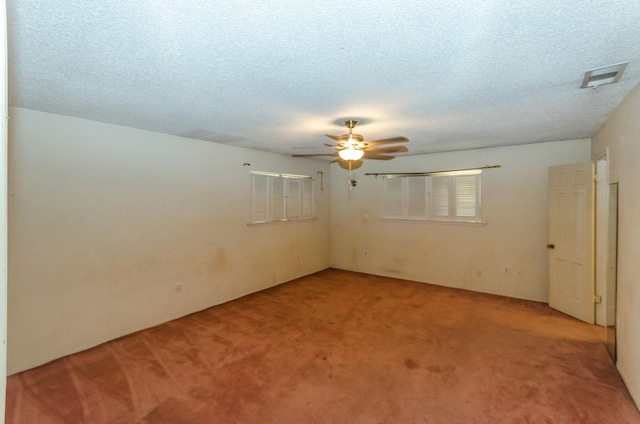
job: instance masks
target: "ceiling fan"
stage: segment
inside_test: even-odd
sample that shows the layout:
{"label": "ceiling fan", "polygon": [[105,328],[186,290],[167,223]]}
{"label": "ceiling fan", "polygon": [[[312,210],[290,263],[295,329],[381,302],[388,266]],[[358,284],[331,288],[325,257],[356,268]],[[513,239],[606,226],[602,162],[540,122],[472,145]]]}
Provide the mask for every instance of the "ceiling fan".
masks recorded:
{"label": "ceiling fan", "polygon": [[325,135],[335,141],[335,144],[324,143],[324,145],[336,150],[332,153],[303,154],[292,155],[292,157],[309,157],[328,156],[351,162],[363,159],[386,160],[390,160],[394,158],[393,153],[407,152],[409,150],[404,146],[384,146],[388,144],[404,143],[410,140],[405,137],[396,137],[377,140],[365,141],[362,135],[353,133],[353,128],[357,125],[358,121],[354,120],[346,120],[345,124],[349,130],[348,134],[337,136],[326,134]]}

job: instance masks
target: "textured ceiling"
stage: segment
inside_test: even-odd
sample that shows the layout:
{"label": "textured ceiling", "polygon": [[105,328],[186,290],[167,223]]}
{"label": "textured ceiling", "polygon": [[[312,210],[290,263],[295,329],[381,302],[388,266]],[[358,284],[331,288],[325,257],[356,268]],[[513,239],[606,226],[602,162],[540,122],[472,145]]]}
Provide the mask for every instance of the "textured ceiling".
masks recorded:
{"label": "textured ceiling", "polygon": [[[284,154],[323,152],[324,133],[345,134],[344,119],[362,119],[356,130],[368,139],[409,136],[409,154],[423,153],[590,137],[640,79],[640,0],[518,0],[442,0],[389,2],[315,0],[266,2],[262,1],[94,0],[7,0],[9,41],[10,105]],[[585,70],[625,61],[630,62],[620,82],[595,89],[579,89]]]}

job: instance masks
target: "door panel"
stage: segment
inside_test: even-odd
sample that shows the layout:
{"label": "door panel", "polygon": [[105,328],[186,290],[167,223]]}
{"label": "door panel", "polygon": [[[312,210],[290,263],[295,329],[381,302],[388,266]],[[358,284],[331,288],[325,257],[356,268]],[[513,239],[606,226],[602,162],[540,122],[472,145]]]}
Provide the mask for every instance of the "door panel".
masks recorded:
{"label": "door panel", "polygon": [[583,163],[551,167],[549,171],[549,240],[548,244],[549,260],[549,305],[553,308],[584,321],[594,324],[594,244],[594,167],[592,163]]}

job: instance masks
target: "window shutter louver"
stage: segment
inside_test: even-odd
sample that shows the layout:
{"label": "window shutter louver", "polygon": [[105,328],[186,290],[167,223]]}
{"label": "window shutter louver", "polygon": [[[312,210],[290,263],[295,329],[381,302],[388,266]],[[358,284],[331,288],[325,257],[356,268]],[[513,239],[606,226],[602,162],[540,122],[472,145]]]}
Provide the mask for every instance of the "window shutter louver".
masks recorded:
{"label": "window shutter louver", "polygon": [[300,191],[300,184],[299,180],[289,179],[286,180],[287,186],[287,219],[296,219],[300,218],[300,204],[301,200]]}
{"label": "window shutter louver", "polygon": [[302,207],[301,218],[313,218],[313,179],[305,179],[301,181],[302,185]]}
{"label": "window shutter louver", "polygon": [[387,218],[403,218],[403,197],[404,199],[403,190],[403,178],[385,178],[384,205],[384,216]]}
{"label": "window shutter louver", "polygon": [[477,216],[477,199],[478,179],[477,175],[469,175],[465,176],[459,176],[455,178],[456,188],[456,217],[472,218]]}
{"label": "window shutter louver", "polygon": [[436,176],[430,177],[431,181],[430,209],[430,213],[433,218],[445,218],[449,216],[449,177],[445,176]]}
{"label": "window shutter louver", "polygon": [[285,202],[284,179],[280,177],[272,177],[271,181],[272,183],[272,209],[271,220],[281,220],[285,219]]}
{"label": "window shutter louver", "polygon": [[269,178],[268,176],[254,174],[252,176],[252,211],[251,222],[265,222],[269,220],[269,192],[268,188]]}
{"label": "window shutter louver", "polygon": [[410,218],[427,219],[427,181],[426,177],[415,177],[406,179],[408,186],[408,203],[407,207],[408,217]]}

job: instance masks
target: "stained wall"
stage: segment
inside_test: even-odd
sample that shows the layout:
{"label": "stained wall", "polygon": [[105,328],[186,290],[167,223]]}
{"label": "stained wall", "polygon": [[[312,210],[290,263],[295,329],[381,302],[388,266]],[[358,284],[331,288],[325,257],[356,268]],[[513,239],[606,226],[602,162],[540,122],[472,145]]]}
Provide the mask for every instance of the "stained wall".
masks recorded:
{"label": "stained wall", "polygon": [[[547,250],[548,230],[547,195],[548,167],[555,165],[590,161],[590,141],[585,139],[402,157],[387,162],[367,161],[353,172],[358,184],[349,191],[348,172],[335,165],[332,171],[332,188],[331,265],[338,268],[418,281],[477,291],[546,302],[548,298]],[[390,221],[382,219],[383,177],[364,176],[364,173],[395,172],[416,172],[469,168],[500,164],[500,169],[484,169],[481,179],[483,225]]]}
{"label": "stained wall", "polygon": [[[318,170],[328,175],[330,166],[325,162],[306,160],[18,108],[11,108],[9,132],[10,150],[9,183],[9,245],[8,370],[10,374],[129,333],[164,322],[329,267],[329,215],[330,185],[326,180],[320,193]],[[250,170],[309,175],[316,178],[317,221],[248,227],[250,204]]]}

